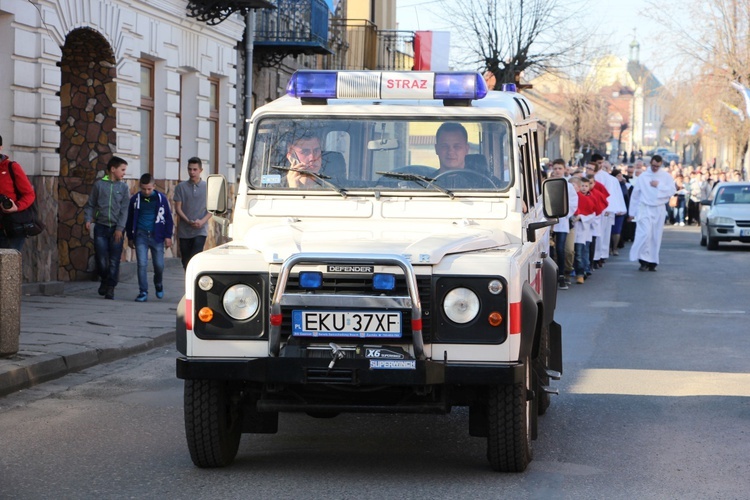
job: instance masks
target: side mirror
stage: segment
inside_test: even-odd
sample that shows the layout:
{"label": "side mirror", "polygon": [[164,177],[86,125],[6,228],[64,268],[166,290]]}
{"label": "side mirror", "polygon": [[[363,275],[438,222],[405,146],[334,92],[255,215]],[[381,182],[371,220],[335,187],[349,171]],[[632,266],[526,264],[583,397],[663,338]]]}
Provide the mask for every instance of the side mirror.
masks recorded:
{"label": "side mirror", "polygon": [[712,201],[708,199],[704,199],[700,201],[700,205],[705,206],[710,206],[712,202]]}
{"label": "side mirror", "polygon": [[545,180],[542,186],[542,192],[544,215],[548,218],[557,218],[567,216],[569,209],[569,205],[567,180],[563,178],[552,178]]}
{"label": "side mirror", "polygon": [[217,174],[210,174],[207,179],[207,190],[206,207],[208,212],[215,214],[224,214],[227,210],[227,182],[223,175]]}

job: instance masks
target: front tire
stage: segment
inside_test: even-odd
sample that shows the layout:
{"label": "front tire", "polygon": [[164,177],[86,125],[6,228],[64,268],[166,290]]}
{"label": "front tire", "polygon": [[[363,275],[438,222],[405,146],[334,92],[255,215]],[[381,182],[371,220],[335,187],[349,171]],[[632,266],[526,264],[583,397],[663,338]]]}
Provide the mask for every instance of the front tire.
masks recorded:
{"label": "front tire", "polygon": [[707,228],[707,242],[706,240],[707,245],[707,249],[711,251],[719,249],[718,248],[718,241],[714,238],[711,237],[710,230],[711,229]]}
{"label": "front tire", "polygon": [[488,407],[488,421],[487,456],[493,470],[500,472],[524,472],[532,458],[532,412],[535,411],[532,394],[530,387],[531,379],[531,370],[530,359],[526,358],[525,363],[526,370],[525,382],[517,384],[493,386],[489,388]]}
{"label": "front tire", "polygon": [[186,436],[191,459],[196,466],[203,468],[223,467],[230,464],[236,456],[240,442],[243,418],[240,403],[239,390],[233,391],[227,382],[211,380],[186,380],[184,390],[184,411]]}

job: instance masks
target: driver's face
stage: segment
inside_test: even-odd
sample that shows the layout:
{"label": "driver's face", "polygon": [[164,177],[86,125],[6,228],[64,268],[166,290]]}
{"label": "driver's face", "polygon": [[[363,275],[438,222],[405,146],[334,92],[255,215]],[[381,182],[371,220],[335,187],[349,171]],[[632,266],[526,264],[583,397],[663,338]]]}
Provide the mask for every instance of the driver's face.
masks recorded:
{"label": "driver's face", "polygon": [[293,167],[305,170],[312,171],[316,173],[321,169],[322,163],[322,153],[319,140],[316,138],[297,140],[290,148],[287,156]]}
{"label": "driver's face", "polygon": [[452,132],[442,132],[437,139],[435,150],[438,157],[441,169],[463,169],[465,165],[465,157],[469,151],[469,147],[467,141],[460,132]]}

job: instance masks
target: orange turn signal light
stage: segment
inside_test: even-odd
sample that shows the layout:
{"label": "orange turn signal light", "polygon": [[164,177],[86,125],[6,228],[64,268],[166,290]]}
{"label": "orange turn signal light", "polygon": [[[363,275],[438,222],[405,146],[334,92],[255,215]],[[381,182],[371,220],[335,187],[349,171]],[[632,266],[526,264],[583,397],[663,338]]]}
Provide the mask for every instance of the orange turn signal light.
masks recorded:
{"label": "orange turn signal light", "polygon": [[503,321],[503,319],[502,315],[498,312],[493,312],[489,314],[488,318],[488,322],[491,326],[496,327],[501,325]]}
{"label": "orange turn signal light", "polygon": [[198,312],[198,319],[205,323],[206,323],[210,322],[213,318],[214,314],[213,310],[208,307],[202,307]]}

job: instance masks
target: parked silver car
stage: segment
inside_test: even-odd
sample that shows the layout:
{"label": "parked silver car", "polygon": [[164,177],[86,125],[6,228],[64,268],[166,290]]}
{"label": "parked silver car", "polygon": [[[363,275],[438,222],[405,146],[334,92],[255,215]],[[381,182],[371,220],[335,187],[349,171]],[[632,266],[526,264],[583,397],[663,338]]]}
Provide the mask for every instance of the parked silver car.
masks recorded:
{"label": "parked silver car", "polygon": [[738,241],[745,243],[750,243],[750,182],[723,182],[714,186],[708,199],[701,201],[700,221],[701,225],[701,237],[700,244],[710,250],[717,250],[719,242]]}

